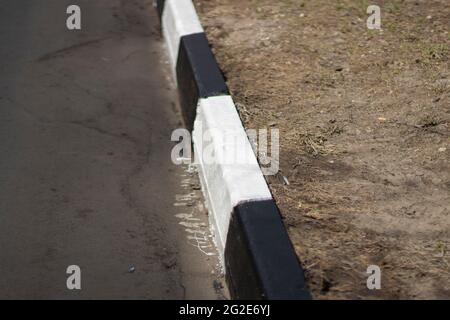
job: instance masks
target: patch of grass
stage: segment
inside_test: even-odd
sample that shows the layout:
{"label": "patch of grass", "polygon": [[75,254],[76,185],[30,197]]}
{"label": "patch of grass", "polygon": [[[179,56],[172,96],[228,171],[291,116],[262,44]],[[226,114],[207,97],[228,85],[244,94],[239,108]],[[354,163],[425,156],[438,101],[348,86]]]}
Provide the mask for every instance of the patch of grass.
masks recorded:
{"label": "patch of grass", "polygon": [[[365,15],[366,13],[367,7],[372,3],[369,3],[369,0],[356,0],[358,1],[352,0],[337,0],[334,6],[335,10],[340,11],[354,11],[360,13],[360,15]],[[325,3],[329,2],[331,1],[325,1]]]}
{"label": "patch of grass", "polygon": [[384,7],[388,12],[393,13],[399,12],[401,9],[398,3],[394,1],[390,1],[384,5]]}
{"label": "patch of grass", "polygon": [[425,46],[421,48],[421,55],[424,63],[430,63],[434,62],[443,61],[447,59],[448,57],[449,49],[447,44],[431,44]]}
{"label": "patch of grass", "polygon": [[444,81],[436,81],[432,86],[432,90],[434,94],[440,96],[448,92],[450,93],[450,85]]}

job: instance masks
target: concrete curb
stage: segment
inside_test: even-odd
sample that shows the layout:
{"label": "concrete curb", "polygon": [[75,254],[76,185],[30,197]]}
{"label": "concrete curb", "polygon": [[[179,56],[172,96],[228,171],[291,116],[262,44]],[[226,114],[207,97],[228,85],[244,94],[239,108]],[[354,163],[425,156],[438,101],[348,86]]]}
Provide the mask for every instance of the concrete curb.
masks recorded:
{"label": "concrete curb", "polygon": [[[208,208],[211,225],[220,254],[225,267],[225,273],[231,296],[235,299],[311,299],[310,294],[306,286],[302,269],[286,231],[279,212],[266,183],[234,104],[207,40],[191,0],[157,0],[155,4],[161,19],[162,31],[168,48],[173,70],[180,96],[181,106],[187,127],[193,131],[194,150],[198,164],[200,177]],[[217,163],[211,164],[202,162],[202,134],[205,130],[213,130],[239,137],[243,143],[239,144],[239,155],[251,160],[244,165]],[[215,152],[236,152],[237,143],[225,144],[222,140],[212,136],[211,145]]]}

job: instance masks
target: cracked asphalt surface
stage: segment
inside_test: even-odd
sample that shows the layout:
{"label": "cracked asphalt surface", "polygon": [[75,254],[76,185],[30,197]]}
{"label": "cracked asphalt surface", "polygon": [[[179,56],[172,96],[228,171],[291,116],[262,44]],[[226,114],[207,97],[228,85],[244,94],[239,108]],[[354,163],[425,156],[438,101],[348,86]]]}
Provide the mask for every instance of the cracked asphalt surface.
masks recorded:
{"label": "cracked asphalt surface", "polygon": [[[82,31],[66,30],[66,8],[72,1],[58,0],[8,0],[0,2],[0,298],[13,299],[133,299],[222,299],[225,295],[216,257],[204,254],[188,241],[190,229],[182,226],[176,215],[189,216],[191,220],[207,226],[207,217],[202,207],[196,178],[186,174],[185,168],[173,165],[170,159],[170,133],[182,125],[175,89],[171,83],[167,58],[159,30],[159,22],[151,1],[112,0],[76,1],[82,11]],[[66,268],[73,264],[81,267],[81,290],[67,290],[66,285]],[[186,213],[182,203],[175,205],[176,195],[188,192],[190,212]],[[186,186],[194,186],[193,190],[186,190]]]}

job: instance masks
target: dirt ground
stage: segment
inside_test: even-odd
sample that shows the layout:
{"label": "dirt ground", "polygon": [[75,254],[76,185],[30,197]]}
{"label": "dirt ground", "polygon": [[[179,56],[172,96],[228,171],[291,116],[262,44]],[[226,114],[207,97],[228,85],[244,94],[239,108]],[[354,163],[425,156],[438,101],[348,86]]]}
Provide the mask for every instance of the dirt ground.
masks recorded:
{"label": "dirt ground", "polygon": [[[280,128],[280,174],[267,178],[297,252],[302,261],[313,296],[320,299],[377,298],[450,298],[449,250],[450,246],[450,80],[450,4],[449,0],[433,1],[379,1],[223,0],[195,0],[196,5],[207,34],[247,128]],[[371,4],[381,5],[382,30],[368,30],[366,8]],[[382,274],[381,290],[367,290],[367,267],[372,264],[380,266]]]}

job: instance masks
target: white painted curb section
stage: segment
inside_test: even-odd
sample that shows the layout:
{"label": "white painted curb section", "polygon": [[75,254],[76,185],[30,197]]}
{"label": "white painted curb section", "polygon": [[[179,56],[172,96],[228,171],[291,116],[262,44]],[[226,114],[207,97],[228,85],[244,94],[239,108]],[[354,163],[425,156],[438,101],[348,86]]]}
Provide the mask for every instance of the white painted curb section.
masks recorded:
{"label": "white painted curb section", "polygon": [[168,46],[172,66],[175,70],[177,64],[177,60],[180,42],[181,37],[191,34],[204,32],[197,15],[193,4],[191,0],[166,0],[162,18],[162,32]]}
{"label": "white painted curb section", "polygon": [[[193,134],[195,158],[198,166],[200,176],[210,215],[211,224],[214,230],[216,244],[223,258],[231,214],[235,206],[241,202],[272,199],[271,195],[236,109],[231,96],[217,96],[199,100]],[[239,163],[228,164],[221,162],[206,163],[203,158],[204,148],[212,149],[215,154],[236,154],[241,159],[245,159],[245,163]],[[215,132],[223,134],[208,136],[206,145],[204,132]],[[224,135],[236,138],[224,143]]]}

